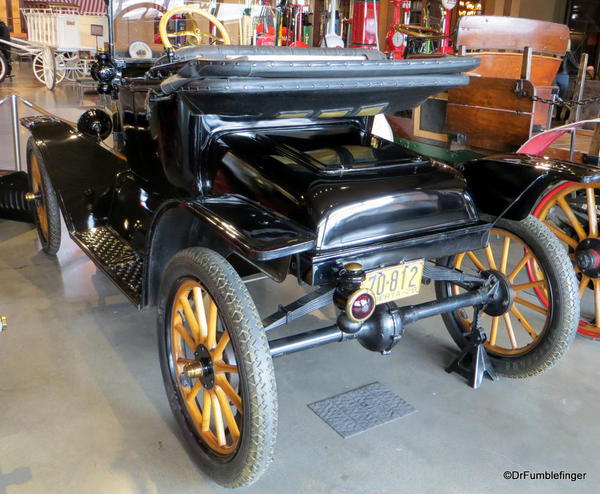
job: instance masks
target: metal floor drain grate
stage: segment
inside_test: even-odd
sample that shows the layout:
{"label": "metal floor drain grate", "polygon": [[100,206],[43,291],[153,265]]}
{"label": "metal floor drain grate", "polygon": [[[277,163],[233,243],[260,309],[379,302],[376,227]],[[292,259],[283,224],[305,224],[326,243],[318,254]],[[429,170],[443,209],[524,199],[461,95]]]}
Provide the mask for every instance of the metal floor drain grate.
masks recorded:
{"label": "metal floor drain grate", "polygon": [[348,438],[417,411],[414,407],[379,382],[375,382],[341,394],[308,405],[318,416],[344,438]]}

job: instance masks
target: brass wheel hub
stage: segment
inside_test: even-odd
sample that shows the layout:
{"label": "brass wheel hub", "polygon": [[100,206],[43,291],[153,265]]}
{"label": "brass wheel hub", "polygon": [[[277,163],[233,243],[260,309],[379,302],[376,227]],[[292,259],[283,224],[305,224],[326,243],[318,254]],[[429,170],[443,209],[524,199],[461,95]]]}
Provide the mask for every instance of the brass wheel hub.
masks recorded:
{"label": "brass wheel hub", "polygon": [[215,383],[215,375],[213,361],[209,351],[204,345],[199,345],[194,352],[195,361],[184,365],[183,373],[188,380],[199,379],[205,389],[209,390],[213,388]]}

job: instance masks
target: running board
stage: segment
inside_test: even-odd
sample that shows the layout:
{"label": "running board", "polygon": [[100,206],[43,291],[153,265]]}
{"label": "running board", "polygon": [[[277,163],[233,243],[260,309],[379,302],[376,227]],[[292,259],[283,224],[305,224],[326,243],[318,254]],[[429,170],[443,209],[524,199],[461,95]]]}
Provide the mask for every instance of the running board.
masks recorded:
{"label": "running board", "polygon": [[136,306],[140,308],[142,285],[143,261],[141,256],[111,228],[106,226],[101,226],[82,232],[77,232],[72,235],[73,239],[99,268],[106,273],[117,286]]}

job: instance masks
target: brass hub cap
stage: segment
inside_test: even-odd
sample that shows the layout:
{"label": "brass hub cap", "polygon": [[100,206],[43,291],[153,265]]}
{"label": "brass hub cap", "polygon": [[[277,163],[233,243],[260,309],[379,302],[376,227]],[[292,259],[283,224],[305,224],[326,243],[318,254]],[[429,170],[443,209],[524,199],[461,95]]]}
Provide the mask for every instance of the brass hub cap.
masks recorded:
{"label": "brass hub cap", "polygon": [[243,407],[241,396],[241,383],[229,335],[219,316],[219,310],[213,299],[201,284],[194,280],[186,280],[181,283],[174,296],[171,314],[171,363],[176,384],[192,424],[198,435],[206,446],[219,455],[229,455],[235,452],[239,443],[241,430]]}
{"label": "brass hub cap", "polygon": [[[501,291],[506,291],[506,300],[497,299],[482,315],[481,323],[487,336],[485,347],[492,354],[503,356],[516,356],[526,353],[538,344],[550,320],[551,312],[548,307],[541,303],[534,290],[537,289],[548,295],[548,283],[536,257],[517,236],[503,229],[496,228],[491,231],[489,246],[481,251],[462,253],[455,257],[454,267],[466,272],[491,272],[501,280]],[[461,309],[456,312],[459,321],[466,331],[470,331],[473,317],[472,309]],[[454,284],[451,292],[457,296],[465,291]],[[535,273],[533,281],[528,276],[527,266],[532,266]]]}
{"label": "brass hub cap", "polygon": [[[600,279],[598,275],[600,271],[596,266],[597,259],[594,253],[600,252],[598,220],[598,183],[582,184],[569,182],[558,187],[542,200],[535,210],[534,215],[548,227],[568,248],[570,257],[573,261],[576,274],[579,281],[579,295],[581,302],[581,313],[579,327],[580,333],[591,338],[600,339]],[[540,299],[546,304],[543,294],[539,293]]]}
{"label": "brass hub cap", "polygon": [[30,159],[31,183],[32,191],[30,198],[34,204],[39,230],[44,240],[47,240],[49,235],[49,231],[46,201],[43,192],[42,179],[39,164],[36,156],[33,152]]}

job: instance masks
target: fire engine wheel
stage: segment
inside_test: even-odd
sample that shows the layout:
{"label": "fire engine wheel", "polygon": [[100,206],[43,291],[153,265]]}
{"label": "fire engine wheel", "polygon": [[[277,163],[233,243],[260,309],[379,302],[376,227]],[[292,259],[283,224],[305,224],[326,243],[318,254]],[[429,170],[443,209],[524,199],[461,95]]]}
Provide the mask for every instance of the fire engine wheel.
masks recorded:
{"label": "fire engine wheel", "polygon": [[27,197],[32,203],[35,221],[39,238],[42,246],[43,251],[49,255],[56,255],[60,247],[61,239],[61,228],[60,211],[57,198],[56,193],[51,183],[45,167],[41,153],[31,138],[27,145],[27,161],[30,184],[30,192]]}
{"label": "fire engine wheel", "polygon": [[[568,249],[570,258],[578,280],[581,311],[578,331],[580,335],[600,342],[600,243],[598,221],[598,208],[600,201],[600,183],[584,184],[567,182],[557,187],[544,197],[532,213],[549,228]],[[543,303],[548,303],[540,291],[539,295]],[[532,278],[536,274],[531,272]]]}
{"label": "fire engine wheel", "polygon": [[166,267],[161,282],[158,314],[159,352],[164,382],[169,402],[192,454],[202,469],[218,483],[227,487],[237,487],[251,484],[264,472],[272,459],[277,427],[277,403],[274,371],[268,343],[260,317],[243,281],[225,259],[213,251],[203,248],[188,248],[175,255]]}
{"label": "fire engine wheel", "polygon": [[[465,272],[493,271],[501,278],[503,287],[507,294],[506,303],[485,308],[480,321],[487,336],[485,347],[491,358],[498,374],[509,377],[522,378],[541,373],[555,365],[564,355],[576,333],[579,304],[577,293],[577,283],[565,249],[547,227],[531,216],[522,221],[500,220],[492,231],[488,247],[480,251],[463,253],[453,257],[443,259],[442,263]],[[471,330],[473,311],[461,309],[444,315],[443,319],[452,338],[461,347],[465,345],[464,334]],[[464,290],[449,282],[436,282],[436,292],[439,298],[446,298],[458,294]],[[532,281],[528,273],[527,265],[533,266],[537,277]],[[544,305],[537,295],[536,290],[544,294],[548,303]]]}

